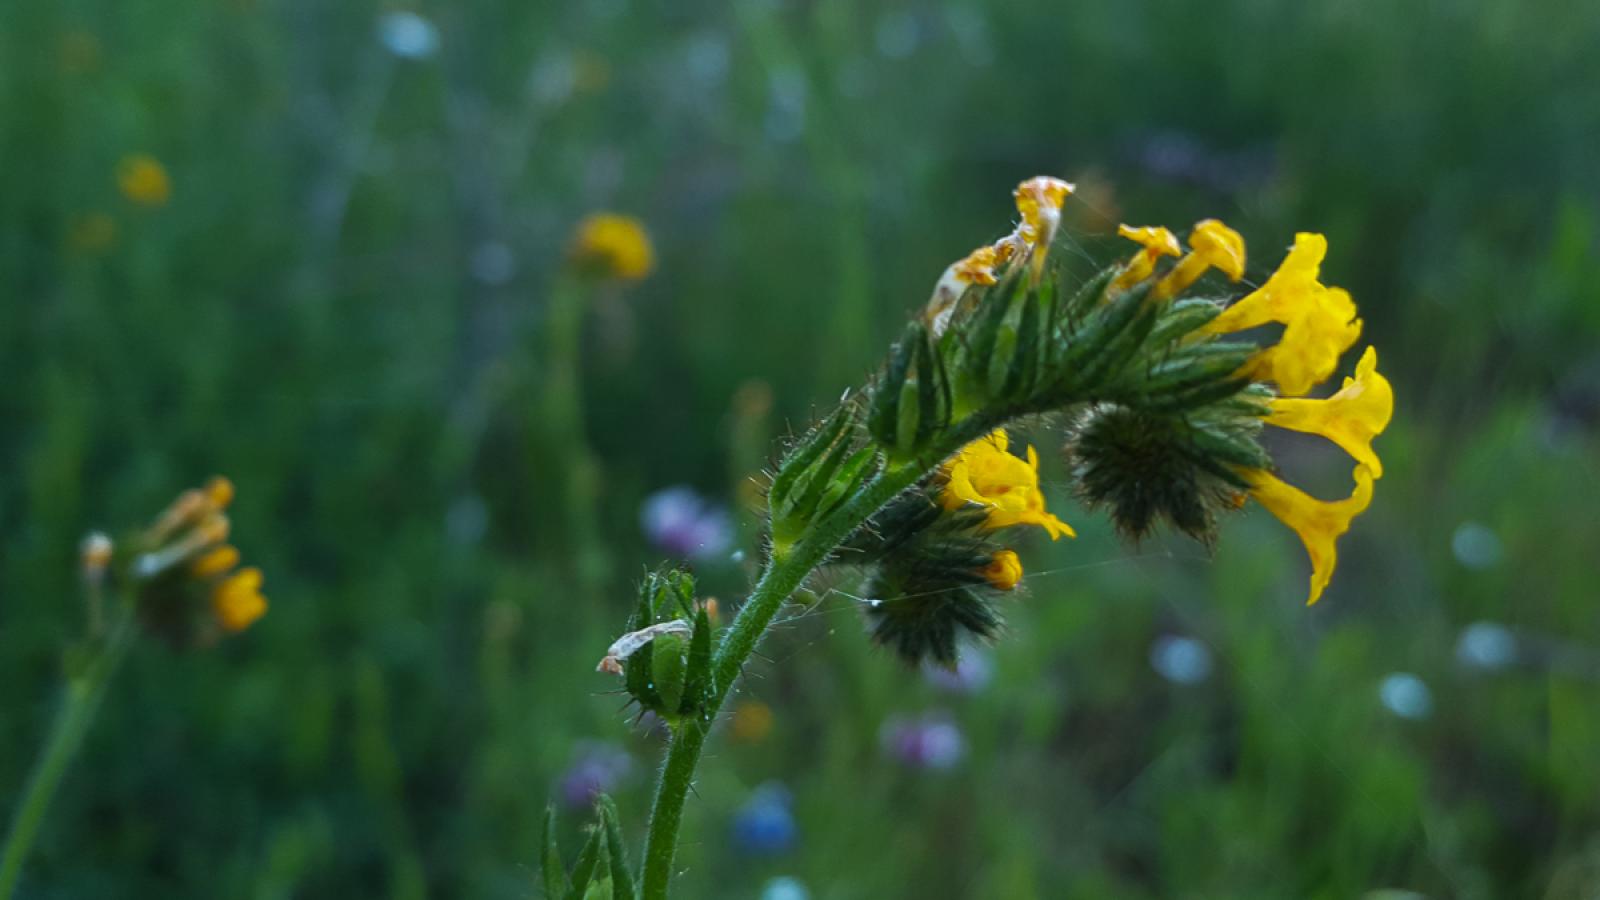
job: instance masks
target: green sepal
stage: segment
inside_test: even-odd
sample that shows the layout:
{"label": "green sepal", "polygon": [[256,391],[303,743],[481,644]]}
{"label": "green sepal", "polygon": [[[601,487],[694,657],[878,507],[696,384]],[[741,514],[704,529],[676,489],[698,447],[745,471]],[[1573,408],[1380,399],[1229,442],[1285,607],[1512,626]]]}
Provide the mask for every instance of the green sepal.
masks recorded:
{"label": "green sepal", "polygon": [[1069,323],[1079,320],[1103,304],[1112,281],[1122,268],[1118,265],[1112,265],[1101,270],[1081,285],[1064,307],[1063,316]]}
{"label": "green sepal", "polygon": [[616,900],[635,900],[637,893],[629,861],[630,857],[621,831],[619,815],[614,802],[608,795],[601,793],[596,800],[601,822],[605,835],[609,861],[611,896]]}
{"label": "green sepal", "polygon": [[601,856],[605,852],[603,844],[603,828],[595,827],[591,832],[572,870],[570,886],[565,896],[569,900],[585,900],[592,882],[601,863]]}
{"label": "green sepal", "polygon": [[856,404],[847,397],[836,410],[799,440],[779,466],[768,492],[768,504],[775,520],[786,514],[793,490],[800,478],[808,472],[816,461],[833,446],[854,422]]}
{"label": "green sepal", "polygon": [[814,518],[819,519],[828,515],[842,502],[855,494],[880,472],[883,466],[883,455],[875,447],[861,447],[839,469],[828,488],[818,502]]}
{"label": "green sepal", "polygon": [[943,359],[935,349],[931,335],[924,329],[920,329],[916,358],[917,420],[907,448],[912,453],[918,452],[929,445],[948,425],[951,408],[951,390]]}
{"label": "green sepal", "polygon": [[920,333],[920,323],[914,321],[908,326],[906,334],[892,346],[883,372],[873,387],[871,394],[871,410],[868,420],[868,431],[876,442],[887,448],[898,447],[900,430],[902,395],[910,372]]}
{"label": "green sepal", "polygon": [[660,696],[661,708],[658,712],[670,717],[679,716],[685,692],[687,673],[687,664],[685,659],[683,639],[674,634],[659,634],[651,643],[653,650],[650,670],[655,692]]}
{"label": "green sepal", "polygon": [[1000,395],[1007,400],[1019,399],[1031,388],[1037,372],[1041,353],[1042,327],[1040,304],[1036,295],[1029,295],[1024,298],[1016,332],[1015,344]]}
{"label": "green sepal", "polygon": [[564,865],[560,857],[556,836],[556,810],[553,803],[547,806],[544,816],[542,841],[541,864],[543,895],[550,900],[563,897],[568,889],[568,881]]}
{"label": "green sepal", "polygon": [[713,692],[711,660],[712,660],[711,634],[712,628],[707,611],[702,607],[695,614],[689,643],[684,692],[678,711],[683,716],[700,715]]}
{"label": "green sepal", "polygon": [[1150,335],[1153,344],[1162,345],[1194,332],[1214,319],[1223,310],[1223,301],[1201,298],[1184,298],[1175,301],[1169,306]]}

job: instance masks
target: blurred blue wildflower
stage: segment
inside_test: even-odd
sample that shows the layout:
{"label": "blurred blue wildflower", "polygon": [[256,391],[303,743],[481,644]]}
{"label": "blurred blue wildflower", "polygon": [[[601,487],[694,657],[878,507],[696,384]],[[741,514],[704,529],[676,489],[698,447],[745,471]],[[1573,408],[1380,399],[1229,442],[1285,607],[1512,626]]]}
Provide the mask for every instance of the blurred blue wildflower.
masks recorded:
{"label": "blurred blue wildflower", "polygon": [[632,771],[633,761],[626,751],[616,745],[607,743],[587,743],[579,746],[577,759],[561,778],[558,793],[564,806],[576,810],[585,810],[592,806],[597,794],[613,791]]}
{"label": "blurred blue wildflower", "polygon": [[1460,525],[1453,534],[1451,543],[1452,551],[1458,562],[1469,569],[1484,570],[1492,567],[1501,561],[1504,551],[1503,545],[1496,533],[1481,523],[1468,521]]}
{"label": "blurred blue wildflower", "polygon": [[760,900],[809,900],[810,893],[799,880],[789,876],[779,876],[771,879],[763,886],[760,896]]}
{"label": "blurred blue wildflower", "polygon": [[709,502],[689,486],[675,486],[657,492],[646,499],[641,509],[641,526],[647,538],[661,550],[678,558],[697,560],[721,558],[728,552],[733,540],[733,530],[731,520],[726,510]]}
{"label": "blurred blue wildflower", "polygon": [[1406,719],[1419,720],[1428,717],[1432,710],[1431,691],[1419,677],[1411,673],[1397,672],[1384,677],[1379,687],[1379,698],[1383,705],[1395,715]]}
{"label": "blurred blue wildflower", "polygon": [[439,39],[436,27],[428,20],[414,12],[406,11],[393,11],[384,14],[379,18],[378,27],[379,38],[386,48],[397,57],[414,60],[421,60],[432,56],[438,48]]}
{"label": "blurred blue wildflower", "polygon": [[1505,626],[1490,622],[1476,622],[1463,629],[1456,646],[1456,657],[1461,664],[1475,668],[1490,670],[1503,668],[1515,662],[1518,653],[1516,637]]}
{"label": "blurred blue wildflower", "polygon": [[759,786],[735,816],[732,825],[734,842],[746,851],[757,854],[776,854],[792,848],[797,836],[797,827],[791,811],[792,798],[789,791],[780,784],[770,782]]}
{"label": "blurred blue wildflower", "polygon": [[886,721],[880,733],[880,738],[884,751],[893,758],[913,768],[943,770],[951,768],[963,758],[966,748],[964,736],[955,722],[943,713],[930,713],[914,719],[894,718]]}
{"label": "blurred blue wildflower", "polygon": [[993,661],[988,652],[976,647],[967,647],[962,650],[955,669],[951,669],[929,662],[923,665],[924,678],[935,688],[954,694],[975,694],[987,687],[993,676]]}
{"label": "blurred blue wildflower", "polygon": [[1179,684],[1195,684],[1206,680],[1211,674],[1213,667],[1212,655],[1208,646],[1195,638],[1179,635],[1167,635],[1159,638],[1153,643],[1150,652],[1150,664],[1158,674],[1170,681]]}

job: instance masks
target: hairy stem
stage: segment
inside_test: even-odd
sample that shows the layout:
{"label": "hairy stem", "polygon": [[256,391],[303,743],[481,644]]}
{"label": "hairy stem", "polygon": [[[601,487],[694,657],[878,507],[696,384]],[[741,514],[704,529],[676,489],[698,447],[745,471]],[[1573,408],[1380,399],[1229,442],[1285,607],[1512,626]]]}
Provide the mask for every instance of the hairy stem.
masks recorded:
{"label": "hairy stem", "polygon": [[38,832],[55,791],[89,728],[110,680],[123,658],[136,630],[131,615],[124,614],[96,655],[81,672],[70,678],[47,740],[18,802],[0,859],[0,900],[9,900],[20,877],[22,866]]}
{"label": "hairy stem", "polygon": [[[713,721],[735,680],[779,610],[810,573],[823,563],[841,542],[898,494],[917,482],[932,465],[910,464],[888,470],[843,507],[818,524],[784,556],[774,558],[724,636],[713,660],[716,687],[705,723]],[[642,895],[647,900],[658,900],[668,895],[683,808],[710,724],[687,722],[676,731],[659,784],[646,843]]]}

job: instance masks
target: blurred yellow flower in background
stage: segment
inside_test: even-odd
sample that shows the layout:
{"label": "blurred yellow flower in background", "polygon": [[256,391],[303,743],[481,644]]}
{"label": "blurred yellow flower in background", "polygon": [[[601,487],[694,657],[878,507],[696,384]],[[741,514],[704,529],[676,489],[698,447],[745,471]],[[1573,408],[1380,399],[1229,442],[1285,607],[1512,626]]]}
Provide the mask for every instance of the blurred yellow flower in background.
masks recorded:
{"label": "blurred yellow flower in background", "polygon": [[75,217],[68,226],[67,243],[72,250],[82,253],[95,253],[108,249],[115,243],[118,233],[117,221],[108,213],[99,210],[81,214]]}
{"label": "blurred yellow flower in background", "polygon": [[167,203],[171,194],[170,178],[164,166],[152,156],[145,154],[136,154],[122,158],[117,167],[117,182],[122,193],[129,201],[144,206],[157,207]]}
{"label": "blurred yellow flower in background", "polygon": [[948,480],[941,494],[941,503],[947,510],[955,510],[971,502],[989,508],[987,527],[995,529],[1021,524],[1037,525],[1045,529],[1054,541],[1062,535],[1075,536],[1075,532],[1065,523],[1046,511],[1043,496],[1038,487],[1038,453],[1031,445],[1027,448],[1028,457],[1025,461],[1008,452],[1009,438],[1005,429],[998,429],[989,435],[970,443],[946,464],[944,470]]}
{"label": "blurred yellow flower in background", "polygon": [[642,223],[634,217],[612,213],[594,213],[582,220],[575,231],[571,251],[574,262],[582,269],[625,281],[637,281],[649,275],[654,266],[654,251],[649,235]]}
{"label": "blurred yellow flower in background", "polygon": [[264,615],[267,609],[267,602],[260,592],[263,578],[260,568],[246,567],[220,581],[212,591],[213,612],[218,622],[224,630],[234,633],[244,630]]}
{"label": "blurred yellow flower in background", "polygon": [[739,704],[732,713],[730,726],[733,737],[740,742],[755,743],[767,738],[772,729],[775,715],[767,704],[753,699]]}

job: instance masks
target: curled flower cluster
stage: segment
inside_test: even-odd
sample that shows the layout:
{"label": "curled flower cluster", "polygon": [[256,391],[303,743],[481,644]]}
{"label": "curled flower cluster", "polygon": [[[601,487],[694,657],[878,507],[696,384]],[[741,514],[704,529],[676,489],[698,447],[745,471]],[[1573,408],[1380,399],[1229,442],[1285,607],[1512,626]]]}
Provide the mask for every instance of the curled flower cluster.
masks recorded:
{"label": "curled flower cluster", "polygon": [[268,604],[261,592],[263,574],[257,567],[237,568],[241,553],[227,542],[231,526],[225,511],[236,493],[232,482],[220,476],[210,480],[204,487],[182,492],[137,540],[146,550],[133,559],[129,574],[143,587],[149,613],[162,620],[185,618],[170,614],[181,611],[181,598],[176,605],[168,599],[184,592],[188,585],[201,586],[208,600],[213,619],[222,630],[233,634],[244,630],[265,614]]}

